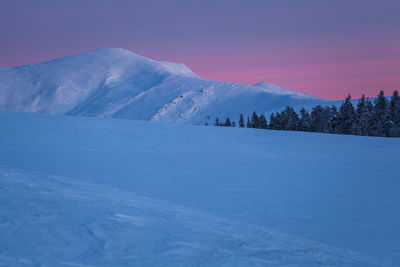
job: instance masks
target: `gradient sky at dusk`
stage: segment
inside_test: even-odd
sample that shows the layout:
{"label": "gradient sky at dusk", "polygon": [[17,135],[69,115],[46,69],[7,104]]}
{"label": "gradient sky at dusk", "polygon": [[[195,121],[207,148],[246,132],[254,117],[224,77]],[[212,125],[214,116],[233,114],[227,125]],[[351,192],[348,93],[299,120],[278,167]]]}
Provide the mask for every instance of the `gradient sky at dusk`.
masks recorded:
{"label": "gradient sky at dusk", "polygon": [[394,0],[230,0],[172,0],[34,0],[0,0],[0,68],[43,61],[75,53],[106,47],[122,47],[150,58],[184,63],[199,75],[206,78],[250,84],[265,81],[318,96],[334,99],[344,98],[349,92],[356,98],[364,93],[368,96],[374,96],[383,88],[389,95],[395,89],[400,89],[400,0]]}

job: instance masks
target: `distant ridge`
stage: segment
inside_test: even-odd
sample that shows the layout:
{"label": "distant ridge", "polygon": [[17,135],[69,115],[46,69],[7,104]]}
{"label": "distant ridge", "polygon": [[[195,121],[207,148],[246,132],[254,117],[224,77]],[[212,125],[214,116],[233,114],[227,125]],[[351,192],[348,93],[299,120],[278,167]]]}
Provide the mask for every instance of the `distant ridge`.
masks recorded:
{"label": "distant ridge", "polygon": [[0,68],[0,110],[34,112],[146,120],[170,122],[204,123],[206,121],[212,121],[217,117],[223,118],[229,116],[233,118],[238,117],[240,113],[249,114],[255,111],[259,113],[266,113],[283,108],[288,105],[294,106],[303,105],[308,106],[327,102],[327,100],[280,87],[266,82],[253,85],[248,85],[203,79],[195,74],[186,66],[182,64],[152,60],[121,48],[106,48],[64,57],[41,63],[5,68]]}

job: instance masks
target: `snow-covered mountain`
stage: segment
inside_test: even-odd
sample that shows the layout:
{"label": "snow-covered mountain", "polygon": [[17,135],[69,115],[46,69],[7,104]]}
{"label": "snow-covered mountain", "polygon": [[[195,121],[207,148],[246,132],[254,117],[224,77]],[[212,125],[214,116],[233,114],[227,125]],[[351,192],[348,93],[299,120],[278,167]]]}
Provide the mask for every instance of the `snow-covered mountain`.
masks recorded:
{"label": "snow-covered mountain", "polygon": [[261,113],[267,113],[287,106],[312,105],[322,103],[326,100],[292,90],[282,88],[269,83],[260,83],[252,86],[248,85],[203,79],[195,74],[185,65],[168,62],[160,62],[149,59],[120,48],[108,48],[69,56],[46,62],[21,66],[0,69],[0,110],[19,111],[77,115],[177,122],[202,123],[207,120],[213,120],[217,116],[223,118],[229,116],[234,119],[238,117],[240,113],[249,114],[254,111]]}

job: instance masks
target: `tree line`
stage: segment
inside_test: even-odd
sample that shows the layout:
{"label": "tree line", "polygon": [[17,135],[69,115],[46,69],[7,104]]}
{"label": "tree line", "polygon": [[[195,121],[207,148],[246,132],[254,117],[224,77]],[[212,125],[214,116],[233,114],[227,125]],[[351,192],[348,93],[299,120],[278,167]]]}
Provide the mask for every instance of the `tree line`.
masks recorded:
{"label": "tree line", "polygon": [[[285,110],[270,114],[269,123],[263,114],[259,115],[255,112],[245,121],[243,114],[240,114],[237,126],[251,128],[281,130],[344,134],[368,136],[400,137],[400,99],[398,91],[394,91],[389,101],[384,95],[384,91],[380,91],[378,97],[373,101],[369,100],[363,94],[355,108],[352,103],[350,94],[338,109],[335,105],[329,106],[318,105],[312,108],[311,113],[304,108],[300,110],[299,115],[292,107],[287,106]],[[236,123],[228,118],[222,123],[217,117],[215,126],[236,127]]]}

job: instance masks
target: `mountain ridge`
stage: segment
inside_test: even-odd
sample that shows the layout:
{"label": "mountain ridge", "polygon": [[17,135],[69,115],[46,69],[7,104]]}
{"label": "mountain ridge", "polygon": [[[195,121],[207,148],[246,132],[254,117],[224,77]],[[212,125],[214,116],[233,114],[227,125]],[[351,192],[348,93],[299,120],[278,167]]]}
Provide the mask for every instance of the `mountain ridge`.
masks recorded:
{"label": "mountain ridge", "polygon": [[63,57],[45,62],[5,68],[0,68],[0,109],[4,110],[76,115],[175,122],[202,123],[213,120],[217,117],[237,117],[239,113],[248,114],[254,111],[261,113],[266,113],[283,108],[288,105],[309,105],[322,103],[328,100],[280,87],[267,82],[250,85],[209,80],[200,77],[194,73],[185,64],[150,59],[121,48],[105,48]]}

